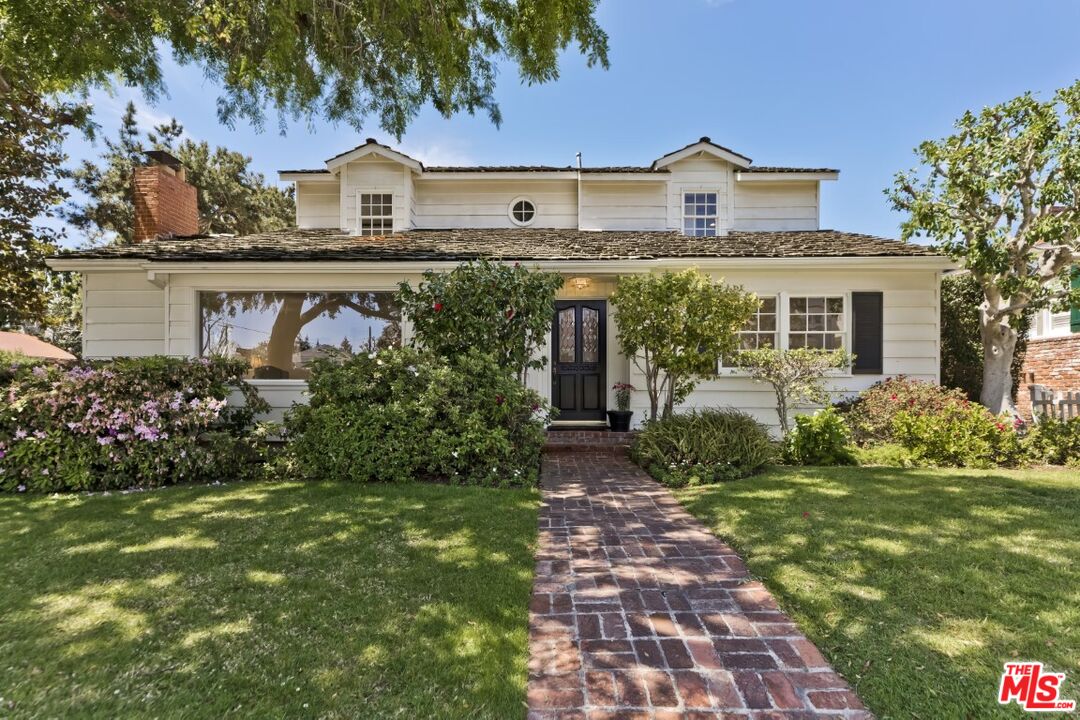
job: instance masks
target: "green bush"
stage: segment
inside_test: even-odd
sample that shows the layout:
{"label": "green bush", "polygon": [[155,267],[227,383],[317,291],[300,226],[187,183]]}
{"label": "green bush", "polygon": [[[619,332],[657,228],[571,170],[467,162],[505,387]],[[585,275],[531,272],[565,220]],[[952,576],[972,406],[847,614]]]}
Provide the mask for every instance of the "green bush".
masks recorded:
{"label": "green bush", "polygon": [[649,422],[636,437],[631,449],[631,458],[661,483],[675,487],[704,484],[747,477],[760,470],[774,455],[773,447],[766,428],[746,414],[732,409],[709,409],[676,415]]}
{"label": "green bush", "polygon": [[1080,417],[1073,417],[1066,421],[1044,417],[1037,424],[1030,426],[1023,441],[1025,454],[1029,461],[1038,464],[1080,466]]}
{"label": "green bush", "polygon": [[858,466],[917,467],[918,465],[911,451],[901,445],[893,443],[883,443],[853,448],[853,454]]}
{"label": "green bush", "polygon": [[471,351],[445,358],[405,346],[356,356],[339,365],[325,361],[316,362],[309,385],[310,405],[295,407],[286,417],[287,465],[307,479],[360,482],[407,482],[420,480],[491,486],[519,486],[536,484],[548,407],[536,393],[523,387],[508,368],[501,367],[493,356]]}
{"label": "green bush", "polygon": [[853,440],[860,445],[884,442],[894,442],[893,421],[897,414],[903,412],[914,415],[939,413],[951,406],[962,405],[969,402],[964,391],[898,376],[875,384],[855,397],[837,404],[851,431]]}
{"label": "green bush", "polygon": [[[69,365],[35,364],[18,366],[0,394],[0,489],[21,491],[98,490],[165,485],[179,481],[237,480],[253,476],[266,448],[250,431],[253,414],[269,407],[242,378],[247,364],[233,360],[189,360],[161,357],[151,357]],[[246,400],[243,407],[229,405],[227,399],[231,391],[239,390]]]}
{"label": "green bush", "polygon": [[856,463],[851,446],[851,434],[846,424],[835,408],[830,407],[818,411],[810,415],[800,415],[795,418],[795,428],[784,438],[784,462],[795,465],[852,465]]}
{"label": "green bush", "polygon": [[914,462],[920,465],[985,468],[999,466],[1014,466],[1023,461],[1020,439],[1012,420],[1006,416],[996,417],[982,406],[966,400],[958,404],[949,404],[939,411],[932,413],[905,410],[897,413],[893,419],[893,435],[897,441],[910,451]]}

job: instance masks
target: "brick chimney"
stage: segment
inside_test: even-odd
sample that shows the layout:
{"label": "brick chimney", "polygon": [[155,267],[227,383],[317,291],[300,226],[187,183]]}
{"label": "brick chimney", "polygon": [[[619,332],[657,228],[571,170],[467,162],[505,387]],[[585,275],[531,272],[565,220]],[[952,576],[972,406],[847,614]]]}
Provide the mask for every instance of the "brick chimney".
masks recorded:
{"label": "brick chimney", "polygon": [[199,221],[196,188],[186,182],[186,174],[182,163],[168,152],[157,150],[147,152],[149,164],[134,169],[133,180],[133,197],[135,214],[132,240],[136,243],[163,237],[199,234]]}

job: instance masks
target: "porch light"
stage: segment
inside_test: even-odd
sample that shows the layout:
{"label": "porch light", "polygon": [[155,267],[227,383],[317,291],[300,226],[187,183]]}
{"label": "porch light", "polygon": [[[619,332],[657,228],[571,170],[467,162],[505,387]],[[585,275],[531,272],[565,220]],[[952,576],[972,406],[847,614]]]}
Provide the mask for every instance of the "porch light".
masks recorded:
{"label": "porch light", "polygon": [[574,277],[569,279],[569,283],[578,290],[584,290],[591,286],[592,282],[590,278],[586,277]]}

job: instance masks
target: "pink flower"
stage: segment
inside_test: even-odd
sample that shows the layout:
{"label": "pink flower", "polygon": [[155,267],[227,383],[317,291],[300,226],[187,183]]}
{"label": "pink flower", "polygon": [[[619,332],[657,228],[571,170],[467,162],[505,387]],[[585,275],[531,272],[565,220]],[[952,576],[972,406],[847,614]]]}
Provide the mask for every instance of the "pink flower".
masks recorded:
{"label": "pink flower", "polygon": [[495,400],[496,398],[496,402],[499,406],[503,404],[505,400],[504,396],[501,394],[497,394]]}
{"label": "pink flower", "polygon": [[810,514],[808,511],[804,511],[801,516],[805,519],[809,519],[810,518]]}

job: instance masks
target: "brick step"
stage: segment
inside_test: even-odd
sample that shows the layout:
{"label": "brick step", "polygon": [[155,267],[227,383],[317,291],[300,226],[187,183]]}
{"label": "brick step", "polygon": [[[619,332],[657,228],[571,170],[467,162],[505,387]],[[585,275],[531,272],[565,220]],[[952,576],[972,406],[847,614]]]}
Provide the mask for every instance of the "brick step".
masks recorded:
{"label": "brick step", "polygon": [[575,451],[608,452],[618,454],[625,454],[629,448],[636,432],[615,432],[605,429],[588,430],[582,429],[548,429],[544,452],[571,452]]}

